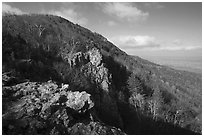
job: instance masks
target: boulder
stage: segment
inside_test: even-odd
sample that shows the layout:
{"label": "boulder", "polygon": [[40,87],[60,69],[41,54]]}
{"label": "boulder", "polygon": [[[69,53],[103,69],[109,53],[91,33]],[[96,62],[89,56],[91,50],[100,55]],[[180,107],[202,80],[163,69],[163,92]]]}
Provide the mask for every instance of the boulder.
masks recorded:
{"label": "boulder", "polygon": [[69,92],[67,93],[67,97],[66,106],[71,108],[79,112],[79,113],[84,112],[87,110],[91,109],[94,105],[95,104],[91,101],[90,97],[91,95],[86,93],[85,91],[81,92],[75,91],[77,92]]}

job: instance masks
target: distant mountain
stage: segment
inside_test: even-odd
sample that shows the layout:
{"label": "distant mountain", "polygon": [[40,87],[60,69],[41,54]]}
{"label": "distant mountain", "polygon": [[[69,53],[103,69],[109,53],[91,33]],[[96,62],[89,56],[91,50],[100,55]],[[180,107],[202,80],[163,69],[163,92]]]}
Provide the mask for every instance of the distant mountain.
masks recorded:
{"label": "distant mountain", "polygon": [[11,15],[7,14],[2,17],[2,73],[3,85],[2,98],[3,102],[2,127],[3,134],[201,134],[202,118],[202,100],[201,96],[202,90],[202,80],[200,75],[193,73],[175,70],[165,66],[158,65],[138,57],[134,57],[130,56],[111,43],[107,39],[100,35],[60,17],[49,15]]}
{"label": "distant mountain", "polygon": [[202,60],[201,58],[192,56],[187,58],[188,57],[180,56],[163,56],[157,55],[159,56],[145,56],[144,58],[151,61],[161,65],[165,65],[178,70],[182,70],[186,71],[193,72],[197,73],[202,74]]}

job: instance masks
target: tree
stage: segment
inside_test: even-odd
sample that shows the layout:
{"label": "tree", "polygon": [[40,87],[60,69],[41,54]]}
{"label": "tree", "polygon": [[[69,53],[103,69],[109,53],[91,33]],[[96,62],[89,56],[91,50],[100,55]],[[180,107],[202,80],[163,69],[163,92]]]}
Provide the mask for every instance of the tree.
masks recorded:
{"label": "tree", "polygon": [[136,108],[138,108],[143,109],[144,107],[144,102],[145,104],[144,100],[144,96],[142,94],[134,92],[135,93],[132,93],[131,97],[129,99],[129,103],[131,104]]}
{"label": "tree", "polygon": [[154,90],[154,93],[153,93],[151,98],[148,103],[150,114],[152,114],[153,118],[153,119],[157,120],[157,119],[159,116],[161,108],[163,103],[163,99],[162,94],[158,87],[157,86]]}
{"label": "tree", "polygon": [[139,79],[139,78],[136,77],[134,73],[132,73],[129,78],[128,81],[128,88],[131,93],[137,92],[135,93],[142,93],[143,92],[143,88],[141,83]]}

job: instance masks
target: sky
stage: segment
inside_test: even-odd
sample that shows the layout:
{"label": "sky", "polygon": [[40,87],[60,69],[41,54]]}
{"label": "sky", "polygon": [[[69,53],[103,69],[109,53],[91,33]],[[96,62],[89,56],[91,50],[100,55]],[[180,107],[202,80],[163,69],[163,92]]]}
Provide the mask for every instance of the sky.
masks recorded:
{"label": "sky", "polygon": [[117,46],[128,54],[150,59],[155,56],[164,57],[177,57],[186,59],[190,59],[194,58],[202,62],[202,2],[196,2],[192,3],[188,2],[157,2],[148,3],[140,2],[128,2],[130,3],[123,2],[119,3],[115,2],[98,3],[88,2],[84,3],[80,2],[74,3],[67,2],[61,3],[46,2],[34,3],[30,2],[26,3],[21,2],[17,3],[11,2],[4,2],[2,5],[2,11],[18,14],[28,14],[33,13],[58,15],[87,28],[94,32],[101,34]]}

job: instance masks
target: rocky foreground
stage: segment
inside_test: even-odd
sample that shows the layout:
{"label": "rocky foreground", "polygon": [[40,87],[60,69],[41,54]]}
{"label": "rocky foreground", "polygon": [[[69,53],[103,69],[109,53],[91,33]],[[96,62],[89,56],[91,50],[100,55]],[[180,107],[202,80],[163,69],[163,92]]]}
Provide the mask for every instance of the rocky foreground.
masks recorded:
{"label": "rocky foreground", "polygon": [[42,83],[34,82],[26,82],[22,83],[12,86],[7,86],[3,87],[3,118],[2,116],[3,124],[3,134],[49,134],[53,135],[58,134],[93,134],[97,135],[110,134],[124,134],[121,130],[114,127],[108,126],[102,123],[97,121],[94,113],[94,104],[91,98],[91,95],[84,91],[81,92],[77,91],[71,91],[68,84],[57,85],[56,83],[52,81]]}

